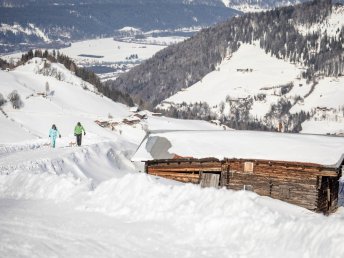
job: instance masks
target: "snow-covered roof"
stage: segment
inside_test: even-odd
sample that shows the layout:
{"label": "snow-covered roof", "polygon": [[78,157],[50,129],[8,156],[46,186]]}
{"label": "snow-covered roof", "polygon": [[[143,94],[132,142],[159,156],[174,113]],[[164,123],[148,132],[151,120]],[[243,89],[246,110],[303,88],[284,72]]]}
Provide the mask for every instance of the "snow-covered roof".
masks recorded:
{"label": "snow-covered roof", "polygon": [[312,163],[329,166],[338,166],[344,155],[344,137],[340,137],[316,135],[276,133],[272,132],[244,131],[173,131],[175,132],[152,133],[144,140],[133,157],[131,161],[145,161],[157,159],[168,159],[172,158],[176,155],[184,157],[203,158],[215,158],[219,159],[230,158],[286,161]]}

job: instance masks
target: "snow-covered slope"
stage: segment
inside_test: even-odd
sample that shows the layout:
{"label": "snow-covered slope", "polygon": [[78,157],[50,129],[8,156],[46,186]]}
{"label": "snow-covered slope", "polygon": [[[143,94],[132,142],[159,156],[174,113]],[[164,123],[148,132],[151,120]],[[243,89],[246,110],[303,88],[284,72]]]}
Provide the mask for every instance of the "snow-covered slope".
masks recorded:
{"label": "snow-covered slope", "polygon": [[[344,239],[343,208],[332,216],[326,217],[292,205],[244,191],[235,192],[223,189],[203,189],[196,185],[183,184],[139,173],[143,169],[140,164],[132,163],[130,159],[148,131],[181,130],[222,130],[221,127],[202,121],[189,121],[160,117],[145,111],[134,113],[126,106],[113,102],[97,93],[92,86],[80,80],[62,66],[48,63],[36,58],[25,65],[9,72],[0,71],[0,92],[6,97],[13,89],[17,90],[23,102],[21,109],[13,109],[9,102],[2,106],[4,113],[0,112],[0,257],[9,257],[196,257],[302,257],[306,254],[312,257],[344,257],[344,247],[340,244]],[[84,124],[87,133],[83,138],[82,147],[68,146],[74,140],[73,127],[78,120]],[[62,135],[57,141],[57,148],[53,149],[48,145],[48,131],[53,122],[57,125]],[[47,81],[50,87],[46,97],[40,94],[46,92]]]}
{"label": "snow-covered slope", "polygon": [[256,0],[222,0],[222,1],[225,5],[225,6],[244,12],[255,12],[264,11],[278,7],[284,6],[293,5],[303,2],[305,2],[305,0]]}
{"label": "snow-covered slope", "polygon": [[300,73],[300,69],[296,66],[268,55],[260,48],[256,45],[243,44],[238,51],[234,53],[232,57],[228,57],[218,66],[216,70],[204,77],[201,81],[186,89],[167,99],[166,102],[180,103],[185,102],[193,103],[199,101],[205,101],[214,106],[225,100],[227,95],[234,98],[244,98],[248,96],[253,96],[262,91],[262,88],[269,88],[288,83],[295,79]]}
{"label": "snow-covered slope", "polygon": [[20,34],[25,38],[26,37],[35,37],[47,43],[51,42],[50,41],[49,37],[39,28],[33,24],[32,23],[28,23],[25,27],[21,25],[16,23],[11,25],[5,23],[1,23],[0,26],[0,33],[4,33],[5,35],[10,33],[15,35]]}
{"label": "snow-covered slope", "polygon": [[297,27],[298,31],[304,35],[316,33],[325,34],[329,37],[337,37],[344,26],[344,6],[342,5],[337,5],[339,6],[334,6],[333,5],[331,14],[321,23],[303,24],[304,25],[298,24],[296,24],[296,29]]}
{"label": "snow-covered slope", "polygon": [[[343,121],[344,77],[332,78],[327,78],[319,77],[317,81],[309,82],[301,78],[301,74],[305,69],[300,65],[292,64],[288,62],[266,54],[257,44],[242,44],[238,51],[231,56],[229,56],[212,72],[208,74],[200,81],[188,88],[181,91],[162,102],[158,107],[165,109],[169,108],[171,105],[183,109],[183,102],[190,105],[200,102],[205,102],[209,104],[212,111],[220,117],[224,115],[228,116],[232,107],[241,103],[248,109],[251,119],[259,119],[263,121],[267,115],[273,115],[273,105],[290,102],[291,107],[289,111],[291,115],[302,112],[310,113],[311,120],[323,121],[321,120],[331,121],[331,124],[317,123],[319,126],[313,127],[309,126],[305,126],[302,132],[311,133],[342,133],[339,129],[343,128]],[[279,118],[275,117],[272,121],[272,126],[277,128],[279,121],[287,123],[288,118],[284,117]]]}
{"label": "snow-covered slope", "polygon": [[[1,79],[1,84],[0,93],[7,97],[9,93],[15,90],[19,93],[23,103],[23,107],[19,109],[14,109],[8,101],[2,109],[10,118],[19,124],[25,125],[25,129],[32,137],[32,139],[46,137],[52,124],[56,124],[61,134],[66,137],[73,136],[73,129],[77,121],[81,121],[89,133],[90,138],[96,135],[104,135],[103,131],[99,131],[99,126],[94,123],[94,120],[109,116],[120,119],[130,114],[129,108],[121,104],[115,103],[107,98],[97,94],[93,86],[84,82],[62,66],[58,64],[53,64],[45,65],[45,61],[38,58],[34,58],[25,65],[21,66],[10,72],[0,71]],[[0,135],[1,142],[5,141],[7,136],[4,131]],[[49,90],[45,98],[47,83]],[[46,76],[42,74],[52,74],[55,76]]]}

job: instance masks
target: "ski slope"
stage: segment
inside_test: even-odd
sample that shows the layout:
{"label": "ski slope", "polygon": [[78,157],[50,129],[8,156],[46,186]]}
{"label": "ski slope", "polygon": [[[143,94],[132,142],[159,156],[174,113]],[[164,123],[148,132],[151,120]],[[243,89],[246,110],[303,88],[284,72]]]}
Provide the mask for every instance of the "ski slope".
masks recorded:
{"label": "ski slope", "polygon": [[[50,64],[63,74],[62,81],[39,73],[45,62],[40,59],[34,59],[29,63],[10,72],[0,71],[0,91],[5,97],[15,88],[25,104],[19,109],[13,109],[8,101],[2,108],[8,117],[0,112],[0,257],[145,257],[149,258],[160,257],[340,257],[344,257],[344,211],[342,207],[334,214],[328,217],[274,199],[259,196],[251,192],[209,188],[203,189],[196,185],[180,183],[143,174],[143,164],[130,161],[148,131],[158,132],[168,130],[224,130],[220,126],[197,120],[188,121],[156,116],[146,111],[138,113],[146,118],[140,119],[127,107],[99,95],[92,86],[80,80],[60,65]],[[74,141],[73,128],[78,120],[85,126],[86,132],[81,147],[69,146]],[[53,149],[49,146],[48,132],[52,123],[56,124],[62,135],[57,141],[57,148]],[[44,97],[37,94],[45,90],[46,81],[54,93]],[[114,122],[114,128],[98,126],[96,120]],[[130,125],[123,121],[137,119],[137,123]]]}

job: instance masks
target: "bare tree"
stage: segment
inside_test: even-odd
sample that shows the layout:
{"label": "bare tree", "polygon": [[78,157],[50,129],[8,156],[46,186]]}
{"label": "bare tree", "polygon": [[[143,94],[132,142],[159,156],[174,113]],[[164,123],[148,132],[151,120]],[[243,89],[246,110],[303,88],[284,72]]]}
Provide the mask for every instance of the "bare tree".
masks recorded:
{"label": "bare tree", "polygon": [[13,90],[8,96],[9,101],[11,102],[14,109],[18,109],[22,107],[23,105],[23,103],[20,97],[20,96],[16,90]]}

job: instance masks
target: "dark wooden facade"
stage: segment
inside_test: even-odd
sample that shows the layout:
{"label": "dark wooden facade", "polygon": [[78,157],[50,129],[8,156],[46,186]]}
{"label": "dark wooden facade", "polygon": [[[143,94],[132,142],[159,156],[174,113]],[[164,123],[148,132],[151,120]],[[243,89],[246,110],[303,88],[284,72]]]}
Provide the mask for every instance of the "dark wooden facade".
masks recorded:
{"label": "dark wooden facade", "polygon": [[330,167],[309,163],[261,160],[225,159],[226,160],[208,159],[191,159],[177,159],[157,160],[147,161],[145,169],[148,174],[154,175],[183,182],[189,182],[206,186],[224,187],[234,190],[249,190],[261,195],[267,196],[300,206],[316,212],[330,213],[336,210],[338,199],[339,179],[341,175],[341,169],[343,164],[337,167]]}

